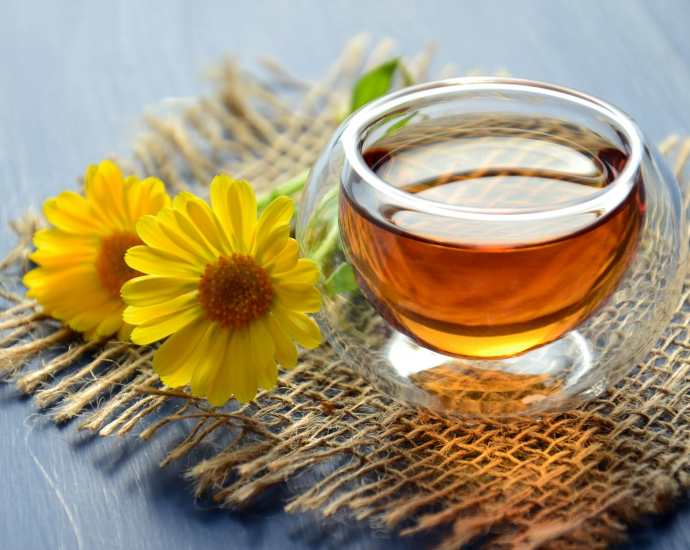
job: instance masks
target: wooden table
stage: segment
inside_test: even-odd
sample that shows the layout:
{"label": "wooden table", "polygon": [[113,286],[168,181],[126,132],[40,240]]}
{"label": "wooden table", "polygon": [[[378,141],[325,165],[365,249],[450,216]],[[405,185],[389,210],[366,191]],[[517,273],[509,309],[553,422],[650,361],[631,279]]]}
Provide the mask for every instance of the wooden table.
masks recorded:
{"label": "wooden table", "polygon": [[[167,97],[194,96],[208,89],[199,78],[200,68],[231,51],[250,67],[262,53],[280,60],[289,70],[305,78],[319,78],[352,35],[365,30],[375,37],[394,36],[404,53],[415,54],[432,38],[438,45],[436,68],[451,60],[462,70],[480,67],[490,73],[503,66],[515,75],[573,86],[609,100],[631,114],[656,142],[673,132],[690,134],[690,2],[686,0],[468,1],[377,1],[371,0],[204,2],[104,2],[0,1],[0,234],[3,252],[13,243],[6,222],[28,208],[38,209],[44,199],[75,185],[75,177],[113,151],[125,155],[142,109]],[[134,438],[122,440],[92,440],[71,427],[57,428],[27,400],[18,398],[12,384],[0,386],[0,549],[60,548],[147,549],[220,548],[363,548],[367,549],[424,548],[433,544],[433,536],[407,540],[392,539],[361,524],[324,526],[312,515],[287,516],[281,509],[282,490],[271,493],[260,505],[242,513],[206,510],[192,499],[188,483],[181,478],[185,461],[161,470],[156,466],[170,441],[163,437],[143,446]],[[684,504],[679,513],[635,532],[633,548],[690,548],[690,509]]]}

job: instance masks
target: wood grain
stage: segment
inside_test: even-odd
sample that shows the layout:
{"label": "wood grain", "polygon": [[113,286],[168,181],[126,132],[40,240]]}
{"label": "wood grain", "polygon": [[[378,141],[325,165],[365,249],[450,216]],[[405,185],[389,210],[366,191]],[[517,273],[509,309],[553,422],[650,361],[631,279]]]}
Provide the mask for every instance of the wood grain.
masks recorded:
{"label": "wood grain", "polygon": [[[515,75],[567,84],[605,98],[629,112],[655,141],[673,132],[690,134],[690,3],[682,0],[477,1],[263,0],[236,2],[102,2],[0,1],[0,235],[3,252],[12,244],[6,222],[26,208],[38,209],[44,199],[74,185],[77,175],[112,151],[125,155],[143,109],[164,99],[196,95],[209,88],[199,77],[202,67],[230,51],[254,67],[260,55],[270,55],[302,78],[315,78],[322,74],[354,33],[367,32],[374,38],[394,36],[403,53],[416,54],[430,39],[438,43],[436,69],[453,62],[460,72],[476,67],[491,73],[502,66]],[[204,509],[207,504],[194,502],[182,475],[186,462],[159,470],[157,465],[171,441],[161,438],[143,446],[135,439],[95,441],[69,427],[58,429],[27,400],[17,397],[11,384],[0,386],[0,460],[0,548],[114,549],[257,548],[423,548],[433,545],[434,535],[408,540],[392,539],[359,523],[324,524],[310,515],[286,516],[280,502],[305,480],[294,480],[247,512],[234,514]],[[634,548],[687,548],[690,535],[690,511],[686,507],[672,518],[635,532]],[[181,431],[168,436],[179,441]]]}

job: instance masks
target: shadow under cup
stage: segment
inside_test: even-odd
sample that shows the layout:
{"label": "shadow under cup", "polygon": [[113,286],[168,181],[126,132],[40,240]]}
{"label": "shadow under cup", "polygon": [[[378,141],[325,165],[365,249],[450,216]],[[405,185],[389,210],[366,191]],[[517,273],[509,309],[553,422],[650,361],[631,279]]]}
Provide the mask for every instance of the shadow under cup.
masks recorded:
{"label": "shadow under cup", "polygon": [[[652,346],[669,319],[679,295],[686,250],[685,229],[678,187],[660,154],[646,140],[640,129],[623,112],[600,100],[565,88],[514,79],[457,79],[408,88],[368,104],[343,123],[317,160],[304,192],[297,235],[306,257],[316,257],[322,265],[324,306],[315,319],[343,359],[381,391],[406,404],[427,407],[443,413],[494,418],[535,415],[565,410],[593,397],[622,378]],[[324,244],[339,234],[342,238],[324,255]]]}

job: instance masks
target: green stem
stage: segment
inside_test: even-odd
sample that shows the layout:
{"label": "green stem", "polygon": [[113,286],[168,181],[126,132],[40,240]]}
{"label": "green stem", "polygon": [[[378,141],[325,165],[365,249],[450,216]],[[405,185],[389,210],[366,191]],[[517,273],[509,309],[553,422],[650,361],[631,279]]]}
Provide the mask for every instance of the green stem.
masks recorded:
{"label": "green stem", "polygon": [[339,237],[339,229],[337,219],[334,219],[325,238],[309,257],[312,260],[318,264],[322,269],[325,262],[335,249],[337,245]]}
{"label": "green stem", "polygon": [[257,196],[257,208],[260,212],[262,210],[275,199],[281,196],[291,196],[301,190],[305,185],[309,172],[309,168],[268,191]]}

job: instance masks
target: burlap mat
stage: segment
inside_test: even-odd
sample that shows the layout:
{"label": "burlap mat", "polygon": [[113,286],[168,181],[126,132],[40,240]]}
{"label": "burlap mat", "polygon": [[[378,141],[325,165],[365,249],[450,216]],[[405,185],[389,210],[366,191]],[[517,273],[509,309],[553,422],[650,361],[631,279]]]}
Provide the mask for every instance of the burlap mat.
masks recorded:
{"label": "burlap mat", "polygon": [[[77,335],[44,317],[33,301],[25,299],[18,283],[28,261],[33,231],[42,223],[33,215],[13,224],[21,241],[1,264],[4,310],[0,315],[0,367],[60,423],[80,415],[80,427],[106,435],[136,433],[146,441],[170,424],[196,422],[185,441],[170,452],[163,465],[183,455],[222,430],[232,442],[188,471],[199,495],[209,495],[224,507],[241,507],[269,488],[306,471],[314,482],[298,489],[286,506],[287,511],[314,510],[326,517],[342,513],[404,535],[434,531],[428,539],[444,548],[458,548],[470,542],[482,547],[529,548],[601,548],[623,537],[627,527],[646,515],[666,512],[690,483],[690,350],[688,284],[676,315],[655,349],[620,385],[588,406],[540,423],[498,426],[455,423],[402,407],[383,396],[346,368],[329,346],[302,352],[300,366],[281,375],[275,390],[260,393],[251,404],[215,410],[184,392],[163,390],[149,364],[154,351],[127,343],[83,343]],[[207,185],[219,171],[251,181],[261,191],[309,167],[346,110],[351,84],[362,70],[391,55],[391,43],[381,43],[367,59],[364,39],[354,39],[320,83],[306,86],[267,61],[271,76],[263,82],[228,60],[215,70],[217,95],[171,106],[166,117],[150,113],[145,119],[150,131],[136,142],[133,162],[119,161],[125,171],[161,177],[173,191]],[[680,179],[690,154],[690,141],[671,137],[662,146]],[[411,65],[415,79],[424,81],[430,56],[426,51]]]}

